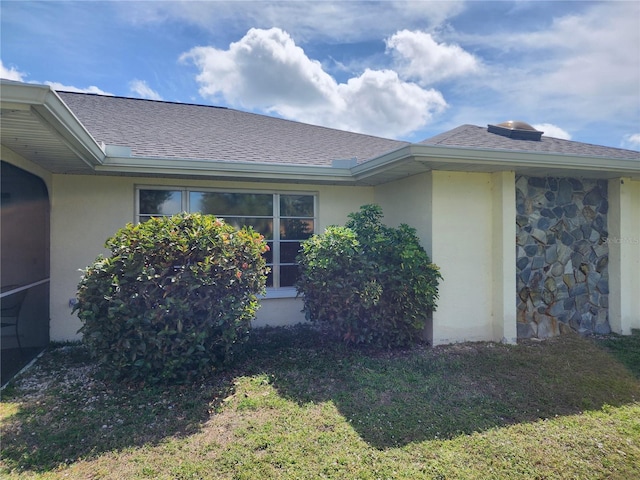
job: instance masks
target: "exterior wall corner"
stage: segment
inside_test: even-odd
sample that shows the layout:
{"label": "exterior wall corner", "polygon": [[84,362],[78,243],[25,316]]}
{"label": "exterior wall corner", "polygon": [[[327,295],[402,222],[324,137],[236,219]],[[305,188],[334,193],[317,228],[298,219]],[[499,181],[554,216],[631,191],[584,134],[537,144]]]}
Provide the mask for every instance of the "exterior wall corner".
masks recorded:
{"label": "exterior wall corner", "polygon": [[640,181],[623,178],[609,179],[609,197],[610,208],[609,213],[608,232],[610,288],[609,303],[609,319],[612,331],[619,334],[630,334],[633,329],[640,329]]}
{"label": "exterior wall corner", "polygon": [[492,204],[493,213],[492,230],[492,247],[493,269],[492,275],[493,285],[493,340],[511,344],[516,343],[517,339],[517,314],[514,296],[516,289],[516,261],[514,241],[516,234],[516,221],[515,172],[505,171],[492,174],[493,191]]}

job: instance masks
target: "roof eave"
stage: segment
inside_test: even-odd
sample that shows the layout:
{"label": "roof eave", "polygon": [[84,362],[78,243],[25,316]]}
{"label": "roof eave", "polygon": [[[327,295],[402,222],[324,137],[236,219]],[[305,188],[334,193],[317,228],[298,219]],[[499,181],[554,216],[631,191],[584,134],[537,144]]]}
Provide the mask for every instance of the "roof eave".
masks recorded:
{"label": "roof eave", "polygon": [[75,154],[88,166],[92,168],[102,164],[105,158],[105,153],[101,147],[58,95],[50,86],[43,85],[27,84],[11,81],[1,80],[1,101],[3,109],[12,109],[24,111],[29,111],[45,125],[53,133]]}
{"label": "roof eave", "polygon": [[[579,176],[625,177],[640,178],[640,154],[638,159],[627,159],[532,152],[513,151],[459,147],[450,147],[419,144],[411,144],[352,168],[352,173],[357,181],[373,184],[378,183],[375,178],[393,179],[393,169],[398,168],[404,172],[412,171],[445,170],[482,172],[513,171],[517,173],[537,173],[547,175],[572,173]],[[412,164],[421,164],[422,170],[416,165],[410,168]]]}
{"label": "roof eave", "polygon": [[95,167],[96,173],[121,175],[160,176],[166,176],[196,179],[227,179],[251,181],[269,181],[281,183],[309,183],[354,185],[354,179],[350,169],[322,166],[260,163],[250,162],[239,162],[149,157],[124,157],[108,156],[102,165]]}

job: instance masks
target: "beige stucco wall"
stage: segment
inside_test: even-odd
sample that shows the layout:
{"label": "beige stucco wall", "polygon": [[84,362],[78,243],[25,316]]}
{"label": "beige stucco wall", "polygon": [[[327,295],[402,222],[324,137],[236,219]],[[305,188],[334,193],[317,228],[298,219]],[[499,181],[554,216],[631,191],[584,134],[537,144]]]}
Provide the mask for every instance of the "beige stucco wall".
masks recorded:
{"label": "beige stucco wall", "polygon": [[382,206],[385,215],[384,222],[393,227],[406,222],[415,228],[423,246],[435,264],[439,266],[444,278],[440,285],[438,305],[425,335],[434,345],[471,340],[516,341],[515,266],[515,174],[511,172],[488,173],[440,172],[436,171],[421,174],[375,187],[375,201]]}
{"label": "beige stucco wall", "polygon": [[515,297],[516,289],[516,255],[515,248],[516,226],[516,203],[515,172],[498,172],[491,174],[492,188],[492,219],[491,258],[493,269],[491,273],[492,277],[492,306],[493,340],[508,343],[515,343],[517,339],[517,310]]}
{"label": "beige stucco wall", "polygon": [[[429,172],[375,187],[312,186],[296,184],[160,179],[96,176],[52,175],[3,147],[2,159],[40,176],[49,188],[51,203],[51,340],[76,340],[80,321],[70,313],[69,300],[74,297],[81,270],[103,252],[104,241],[118,229],[134,219],[136,185],[160,185],[276,191],[305,191],[319,194],[317,231],[321,232],[329,225],[344,224],[349,213],[357,210],[361,205],[375,202],[382,206],[387,224],[395,226],[403,222],[415,227],[423,245],[444,276],[440,289],[440,298],[428,332],[434,345],[469,340],[515,340],[515,256],[513,240],[515,236],[515,177],[514,173]],[[611,257],[610,261],[611,325],[615,332],[630,333],[631,328],[640,328],[640,181],[627,179],[609,181]],[[263,299],[255,325],[282,325],[304,320],[301,299],[286,297]]]}
{"label": "beige stucco wall", "polygon": [[492,208],[493,198],[491,173],[442,172],[436,171],[432,173],[432,259],[440,268],[444,279],[440,286],[440,294],[437,311],[433,313],[432,340],[434,345],[464,341],[493,340],[492,297],[493,292],[492,277],[492,262],[493,236],[492,232],[493,214]]}
{"label": "beige stucco wall", "polygon": [[50,334],[51,340],[58,341],[76,339],[80,323],[77,317],[71,314],[69,300],[75,297],[76,289],[81,275],[80,270],[89,265],[98,255],[107,253],[104,244],[107,238],[127,223],[133,221],[134,203],[134,191],[130,179],[115,177],[80,176],[72,175],[54,175],[53,182],[51,217],[51,259]]}
{"label": "beige stucco wall", "polygon": [[432,221],[431,217],[432,205],[432,173],[423,173],[397,181],[375,187],[375,202],[382,207],[384,214],[383,222],[388,226],[396,227],[404,222],[416,229],[416,233],[427,253],[431,256]]}
{"label": "beige stucco wall", "polygon": [[[77,285],[81,274],[79,270],[86,267],[100,254],[107,253],[103,246],[106,239],[127,223],[135,221],[135,185],[169,185],[179,187],[227,188],[270,191],[306,191],[318,194],[318,232],[332,224],[343,224],[350,212],[358,209],[360,205],[373,202],[373,190],[369,187],[308,186],[304,185],[243,182],[188,181],[182,180],[97,176],[54,175],[51,217],[51,340],[67,340],[76,338],[80,323],[78,319],[70,314],[69,300],[74,298]],[[279,325],[298,322],[304,319],[301,300],[293,298],[267,299],[261,301],[263,307],[259,310],[256,325]]]}
{"label": "beige stucco wall", "polygon": [[435,264],[439,266],[444,278],[440,285],[440,298],[426,336],[434,345],[469,340],[490,340],[516,342],[515,263],[514,243],[515,233],[515,176],[514,172],[486,173],[444,172],[428,172],[376,187],[375,200],[384,210],[386,223],[394,227],[403,222],[414,227],[425,249]]}
{"label": "beige stucco wall", "polygon": [[640,181],[629,181],[631,197],[630,208],[631,237],[630,248],[630,265],[627,267],[631,273],[632,277],[629,294],[631,298],[629,330],[634,329],[640,329]]}
{"label": "beige stucco wall", "polygon": [[629,181],[631,194],[630,211],[631,234],[630,251],[631,259],[628,268],[631,273],[632,277],[629,294],[631,298],[631,302],[630,311],[631,311],[629,328],[640,329],[640,181]]}
{"label": "beige stucco wall", "polygon": [[632,329],[640,329],[640,182],[625,178],[609,180],[609,213],[608,218],[609,246],[609,321],[613,331],[622,334],[630,334]]}

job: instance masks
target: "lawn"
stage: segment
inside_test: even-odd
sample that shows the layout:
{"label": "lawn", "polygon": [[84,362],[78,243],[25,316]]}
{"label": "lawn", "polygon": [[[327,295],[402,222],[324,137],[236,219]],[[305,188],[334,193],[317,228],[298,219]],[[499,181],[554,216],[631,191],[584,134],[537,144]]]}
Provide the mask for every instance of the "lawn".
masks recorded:
{"label": "lawn", "polygon": [[640,333],[627,337],[582,338],[571,334],[541,342],[528,341],[515,346],[490,343],[473,343],[390,352],[351,350],[332,342],[309,327],[255,330],[245,355],[228,371],[198,385],[165,387],[121,384],[100,380],[83,347],[74,344],[51,349],[27,372],[13,382],[3,393],[0,415],[2,434],[1,476],[9,478],[319,479],[385,479],[640,478]]}

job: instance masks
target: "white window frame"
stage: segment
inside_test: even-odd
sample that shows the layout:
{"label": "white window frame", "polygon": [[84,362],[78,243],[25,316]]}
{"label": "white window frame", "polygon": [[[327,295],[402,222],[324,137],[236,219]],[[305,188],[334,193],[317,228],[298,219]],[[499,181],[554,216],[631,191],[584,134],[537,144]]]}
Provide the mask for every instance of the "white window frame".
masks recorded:
{"label": "white window frame", "polygon": [[268,218],[273,218],[273,238],[269,242],[273,242],[272,261],[273,286],[267,288],[267,292],[264,298],[288,298],[295,297],[297,293],[294,286],[280,287],[280,224],[281,220],[280,211],[280,195],[304,195],[313,197],[313,217],[304,218],[312,218],[314,227],[313,233],[317,233],[318,221],[318,191],[261,190],[216,188],[211,188],[192,186],[160,185],[144,185],[135,185],[135,212],[134,224],[140,223],[140,190],[165,190],[181,192],[181,204],[183,212],[190,212],[190,192],[203,192],[261,194],[273,194],[273,216]]}

